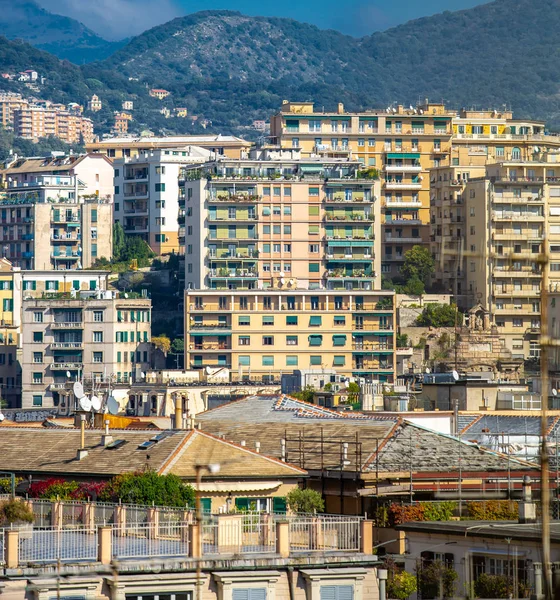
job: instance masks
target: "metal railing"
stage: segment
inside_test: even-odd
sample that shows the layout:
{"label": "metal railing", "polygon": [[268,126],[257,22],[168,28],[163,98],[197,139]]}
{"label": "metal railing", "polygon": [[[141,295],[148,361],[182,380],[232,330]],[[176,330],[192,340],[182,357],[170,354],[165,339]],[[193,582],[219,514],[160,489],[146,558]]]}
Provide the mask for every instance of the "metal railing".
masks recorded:
{"label": "metal railing", "polygon": [[294,518],[289,518],[290,544],[290,550],[295,552],[322,551],[358,551],[360,547],[361,535],[360,525],[361,518],[329,517],[322,517]]}
{"label": "metal railing", "polygon": [[181,556],[186,557],[189,551],[188,542],[188,524],[184,523],[168,524],[155,524],[137,523],[131,524],[127,523],[126,527],[113,527],[112,538],[113,557],[118,559],[133,558]]}
{"label": "metal railing", "polygon": [[47,529],[33,529],[20,531],[19,558],[20,563],[50,563],[59,561],[96,561],[98,544],[96,533],[85,529],[68,529],[51,528]]}

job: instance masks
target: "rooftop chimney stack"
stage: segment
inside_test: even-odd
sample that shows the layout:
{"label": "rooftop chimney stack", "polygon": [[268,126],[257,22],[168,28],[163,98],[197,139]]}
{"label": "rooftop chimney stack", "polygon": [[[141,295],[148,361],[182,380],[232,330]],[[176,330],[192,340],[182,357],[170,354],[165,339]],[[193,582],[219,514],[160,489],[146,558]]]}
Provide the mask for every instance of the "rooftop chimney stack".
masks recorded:
{"label": "rooftop chimney stack", "polygon": [[281,460],[285,462],[286,460],[286,441],[287,440],[283,439],[281,441]]}
{"label": "rooftop chimney stack", "polygon": [[518,519],[519,523],[537,523],[536,506],[532,498],[531,479],[528,475],[525,475],[523,479],[522,490],[522,499],[519,503],[518,514]]}
{"label": "rooftop chimney stack", "polygon": [[258,453],[260,453],[260,446],[261,446],[260,442],[256,441],[258,442],[255,442],[255,451]]}
{"label": "rooftop chimney stack", "polygon": [[175,429],[182,429],[183,423],[182,398],[177,397],[175,401],[175,417],[174,421]]}
{"label": "rooftop chimney stack", "polygon": [[85,448],[85,432],[86,414],[82,414],[80,417],[81,439],[81,445],[77,453],[77,459],[80,460],[84,459],[88,454],[87,450]]}
{"label": "rooftop chimney stack", "polygon": [[103,436],[102,437],[102,445],[105,447],[109,445],[109,444],[113,442],[113,437],[110,435],[109,430],[110,421],[105,419],[104,423],[105,427],[105,431]]}

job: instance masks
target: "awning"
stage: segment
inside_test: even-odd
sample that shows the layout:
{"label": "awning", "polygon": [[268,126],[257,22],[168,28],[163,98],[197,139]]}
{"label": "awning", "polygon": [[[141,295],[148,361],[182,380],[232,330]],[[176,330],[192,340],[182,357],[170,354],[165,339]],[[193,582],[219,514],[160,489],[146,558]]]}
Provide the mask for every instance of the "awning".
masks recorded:
{"label": "awning", "polygon": [[331,120],[346,121],[350,121],[352,117],[348,116],[333,115],[331,116],[327,116],[326,118]]}
{"label": "awning", "polygon": [[320,172],[324,169],[322,165],[299,165],[301,166],[299,168],[301,172],[306,173],[313,173]]}
{"label": "awning", "polygon": [[200,491],[206,493],[213,493],[244,492],[273,490],[281,485],[282,481],[267,481],[263,482],[202,482],[199,487]]}
{"label": "awning", "polygon": [[378,118],[376,117],[367,117],[369,116],[363,117],[362,116],[358,118],[360,122],[366,122],[373,121],[377,122]]}
{"label": "awning", "polygon": [[196,332],[190,332],[189,335],[193,337],[198,336],[198,337],[215,336],[230,336],[233,334],[230,332],[226,332],[219,330],[210,330],[212,331]]}
{"label": "awning", "polygon": [[387,158],[390,159],[398,159],[402,158],[411,159],[420,159],[420,153],[387,153]]}
{"label": "awning", "polygon": [[327,245],[333,247],[352,247],[361,246],[359,247],[368,246],[373,247],[373,240],[327,240]]}
{"label": "awning", "polygon": [[310,316],[309,326],[321,326],[322,324],[322,317],[320,316]]}

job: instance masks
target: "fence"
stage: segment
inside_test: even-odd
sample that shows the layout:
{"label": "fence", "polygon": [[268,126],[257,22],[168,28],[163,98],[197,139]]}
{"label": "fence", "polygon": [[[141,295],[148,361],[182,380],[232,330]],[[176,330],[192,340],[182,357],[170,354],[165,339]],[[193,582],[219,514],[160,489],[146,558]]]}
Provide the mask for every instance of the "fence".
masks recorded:
{"label": "fence", "polygon": [[76,562],[97,560],[97,535],[85,529],[68,529],[51,528],[47,529],[36,529],[20,532],[19,547],[19,563],[50,563],[59,561],[69,561]]}
{"label": "fence", "polygon": [[[200,525],[194,524],[191,519],[178,519],[178,511],[164,511],[164,518],[152,508],[147,513],[148,522],[130,523],[123,519],[118,523],[98,528],[93,526],[74,524],[71,528],[55,527],[36,528],[32,526],[18,530],[17,547],[18,565],[33,564],[51,564],[59,561],[74,563],[97,561],[101,556],[109,556],[109,560],[127,560],[172,557],[183,558],[200,556],[195,540],[200,538],[202,556],[221,556],[281,553],[282,557],[293,553],[314,551],[327,552],[363,552],[362,528],[365,522],[361,517],[329,516],[292,516],[260,513],[217,515],[206,515]],[[5,530],[0,530],[0,563],[12,553],[5,546],[15,543]],[[80,513],[75,509],[67,509],[72,518]],[[84,513],[92,510],[85,507]]]}

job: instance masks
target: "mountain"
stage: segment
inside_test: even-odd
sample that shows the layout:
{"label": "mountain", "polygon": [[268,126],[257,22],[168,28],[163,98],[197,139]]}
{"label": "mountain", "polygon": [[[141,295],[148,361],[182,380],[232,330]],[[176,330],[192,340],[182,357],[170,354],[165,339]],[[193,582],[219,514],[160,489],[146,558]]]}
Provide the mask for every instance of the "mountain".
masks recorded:
{"label": "mountain", "polygon": [[81,23],[71,18],[51,13],[43,9],[33,0],[0,0],[0,32],[9,39],[21,39],[40,49],[47,51],[60,58],[67,59],[77,64],[104,59],[126,42],[110,42],[100,37]]}
{"label": "mountain", "polygon": [[[64,102],[72,100],[83,103],[95,92],[104,104],[102,112],[91,115],[100,134],[109,130],[114,110],[120,110],[123,99],[135,99],[131,130],[137,133],[146,128],[160,134],[200,132],[202,127],[189,119],[165,118],[160,109],[186,106],[191,114],[211,120],[213,131],[257,136],[249,127],[254,119],[267,118],[280,107],[283,99],[314,101],[317,107],[333,110],[340,101],[350,110],[384,106],[396,100],[408,106],[420,98],[443,99],[448,106],[511,107],[519,118],[531,117],[546,120],[551,127],[560,128],[560,0],[498,0],[468,10],[438,14],[359,39],[283,18],[249,17],[233,11],[205,11],[178,18],[143,33],[105,59],[77,67],[24,45],[0,39],[0,63],[7,71],[12,64],[37,68],[35,60],[49,65],[38,70],[47,77],[47,86],[40,94]],[[149,87],[164,87],[173,93],[162,102],[148,96]]]}
{"label": "mountain", "polygon": [[287,19],[244,16],[232,11],[206,11],[175,19],[139,35],[100,65],[155,86],[167,88],[193,112],[202,112],[220,126],[245,124],[278,108],[282,99],[313,100],[317,105],[332,109],[342,100],[350,110],[384,105],[395,100],[408,104],[422,98],[443,99],[451,106],[511,106],[518,116],[545,119],[560,126],[560,44],[557,32],[560,27],[560,2],[556,0],[497,0],[468,10],[444,13],[412,21],[398,27],[358,39]]}

